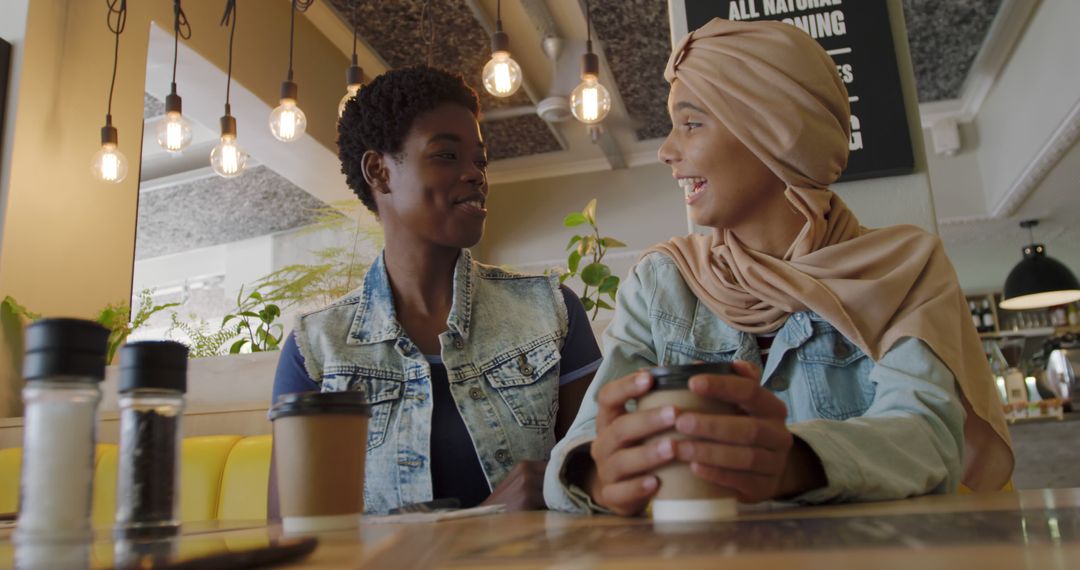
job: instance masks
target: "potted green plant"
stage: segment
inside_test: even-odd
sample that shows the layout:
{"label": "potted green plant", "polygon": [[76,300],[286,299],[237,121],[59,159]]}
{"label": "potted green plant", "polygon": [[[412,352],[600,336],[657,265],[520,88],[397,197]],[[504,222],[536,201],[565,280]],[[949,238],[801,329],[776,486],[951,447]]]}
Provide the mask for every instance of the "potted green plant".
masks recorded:
{"label": "potted green plant", "polygon": [[[563,224],[567,228],[583,226],[587,226],[588,232],[572,236],[565,250],[569,252],[567,260],[567,271],[560,276],[561,284],[573,277],[579,277],[584,284],[584,288],[580,295],[581,301],[587,311],[592,311],[591,319],[595,321],[601,309],[613,310],[620,279],[612,274],[610,267],[603,262],[604,257],[611,248],[626,247],[626,244],[612,237],[602,236],[596,220],[597,199],[593,198],[580,212],[569,213],[564,219]],[[608,297],[610,302],[603,298]]]}

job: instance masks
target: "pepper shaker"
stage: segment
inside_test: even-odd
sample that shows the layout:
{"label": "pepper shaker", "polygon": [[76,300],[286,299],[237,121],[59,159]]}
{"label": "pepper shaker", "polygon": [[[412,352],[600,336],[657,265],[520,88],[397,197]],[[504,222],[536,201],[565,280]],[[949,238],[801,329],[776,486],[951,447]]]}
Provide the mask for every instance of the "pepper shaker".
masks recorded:
{"label": "pepper shaker", "polygon": [[117,486],[116,534],[121,537],[155,537],[174,535],[179,529],[179,500],[180,450],[182,437],[181,422],[186,388],[187,346],[173,341],[144,341],[127,344],[120,352],[119,408],[120,412],[120,445]]}

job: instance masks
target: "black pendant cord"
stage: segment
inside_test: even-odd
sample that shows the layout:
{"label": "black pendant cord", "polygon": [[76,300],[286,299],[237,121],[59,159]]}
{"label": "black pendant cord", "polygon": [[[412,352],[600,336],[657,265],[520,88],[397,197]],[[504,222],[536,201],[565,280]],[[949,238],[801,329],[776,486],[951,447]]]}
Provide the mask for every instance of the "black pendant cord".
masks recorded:
{"label": "black pendant cord", "polygon": [[352,57],[352,61],[355,62],[357,58],[357,44],[358,40],[357,21],[356,15],[359,2],[359,0],[353,0],[352,20],[353,34]]}
{"label": "black pendant cord", "polygon": [[293,81],[293,65],[295,18],[297,12],[304,12],[313,4],[314,0],[292,0],[290,14],[290,30],[289,53],[289,63],[287,77],[288,81]]}
{"label": "black pendant cord", "polygon": [[[426,51],[427,65],[431,68],[433,61],[433,48],[435,33],[432,4],[432,0],[425,0],[421,13],[420,24],[420,29],[421,35],[426,45]],[[427,24],[427,30],[424,29],[425,21]]]}
{"label": "black pendant cord", "polygon": [[226,8],[220,25],[224,26],[228,25],[231,26],[229,38],[228,56],[227,83],[225,109],[225,116],[231,115],[230,99],[231,85],[231,74],[233,54],[233,43],[236,26],[237,15],[236,0],[226,0]]}
{"label": "black pendant cord", "polygon": [[585,6],[587,30],[587,52],[592,53],[591,28],[591,11],[589,5],[589,0],[585,0]]}
{"label": "black pendant cord", "polygon": [[127,8],[127,0],[106,0],[106,4],[108,8],[107,19],[107,24],[110,31],[115,34],[114,58],[114,62],[107,106],[106,125],[111,127],[111,108],[117,72],[120,34],[123,32],[126,26]]}
{"label": "black pendant cord", "polygon": [[1021,223],[1021,226],[1025,228],[1029,231],[1029,243],[1035,244],[1034,234],[1033,229],[1038,224],[1038,220],[1028,220]]}
{"label": "black pendant cord", "polygon": [[178,42],[181,37],[186,40],[190,40],[191,36],[191,31],[190,24],[181,6],[181,0],[174,0],[174,57],[172,73],[171,90],[172,94],[176,94],[176,77],[178,57]]}

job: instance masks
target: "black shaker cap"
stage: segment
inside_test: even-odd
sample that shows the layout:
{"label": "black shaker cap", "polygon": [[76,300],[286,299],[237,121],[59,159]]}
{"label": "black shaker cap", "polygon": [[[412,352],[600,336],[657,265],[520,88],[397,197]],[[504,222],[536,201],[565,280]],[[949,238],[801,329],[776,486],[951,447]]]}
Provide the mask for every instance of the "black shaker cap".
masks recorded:
{"label": "black shaker cap", "polygon": [[106,352],[110,331],[96,322],[71,318],[48,318],[38,320],[27,326],[25,337],[25,355],[23,363],[23,376],[27,381],[44,380],[58,376],[79,377],[100,382],[104,377]]}
{"label": "black shaker cap", "polygon": [[120,366],[119,393],[140,389],[153,389],[186,392],[186,377],[188,358],[188,348],[183,344],[173,341],[140,341],[129,343],[120,349]]}

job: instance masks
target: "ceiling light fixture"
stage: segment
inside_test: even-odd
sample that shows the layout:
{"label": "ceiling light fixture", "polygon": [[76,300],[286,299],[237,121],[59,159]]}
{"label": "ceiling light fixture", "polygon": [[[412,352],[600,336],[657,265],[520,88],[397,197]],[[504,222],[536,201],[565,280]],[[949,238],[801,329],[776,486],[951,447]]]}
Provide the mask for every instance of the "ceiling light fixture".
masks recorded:
{"label": "ceiling light fixture", "polygon": [[583,81],[574,89],[570,96],[571,110],[575,118],[581,122],[590,125],[600,123],[610,111],[611,99],[609,92],[598,80],[599,72],[599,57],[592,51],[591,28],[591,18],[588,0],[585,1],[587,33],[586,53],[582,57],[581,77]]}
{"label": "ceiling light fixture", "polygon": [[178,53],[178,42],[181,37],[188,41],[191,36],[191,28],[186,16],[181,7],[181,0],[174,0],[174,58],[170,93],[166,98],[166,116],[157,124],[156,135],[158,144],[164,149],[172,153],[179,153],[189,146],[192,140],[192,131],[190,122],[182,116],[182,105],[181,98],[177,93],[176,77]]}
{"label": "ceiling light fixture", "polygon": [[283,142],[291,142],[301,137],[305,132],[307,123],[306,116],[297,105],[298,86],[293,80],[293,54],[295,23],[295,16],[298,11],[303,12],[312,4],[314,0],[291,0],[290,17],[289,66],[286,81],[282,82],[280,104],[271,113],[269,117],[269,123],[271,131],[274,137]]}
{"label": "ceiling light fixture", "polygon": [[1038,220],[1025,220],[1020,223],[1022,228],[1028,229],[1031,243],[1023,248],[1024,257],[1011,271],[1006,279],[1001,307],[1007,310],[1026,310],[1067,304],[1080,299],[1080,283],[1072,272],[1062,263],[1046,255],[1045,245],[1035,243],[1032,228],[1038,225]]}
{"label": "ceiling light fixture", "polygon": [[353,32],[353,46],[352,51],[351,64],[347,70],[346,79],[346,93],[341,99],[338,106],[338,117],[341,118],[343,114],[348,101],[355,97],[363,86],[363,69],[358,65],[357,48],[357,39],[356,11],[359,0],[353,0],[352,20]]}
{"label": "ceiling light fixture", "polygon": [[237,19],[236,10],[236,0],[226,0],[226,6],[225,13],[221,21],[222,26],[231,25],[229,37],[227,83],[225,109],[225,115],[220,119],[221,129],[220,143],[211,151],[210,158],[212,168],[220,177],[229,178],[239,176],[244,170],[248,156],[239,145],[237,141],[237,124],[235,118],[231,116],[230,98],[233,45]]}
{"label": "ceiling light fixture", "polygon": [[115,35],[114,62],[109,94],[105,126],[101,130],[101,148],[93,155],[91,169],[93,174],[98,180],[110,183],[119,183],[125,179],[127,172],[127,158],[118,150],[118,130],[112,125],[111,106],[116,78],[118,59],[119,38],[126,25],[127,7],[127,0],[107,0],[108,9],[107,22],[109,29]]}
{"label": "ceiling light fixture", "polygon": [[502,98],[512,96],[520,88],[522,80],[522,73],[519,64],[511,57],[509,49],[509,36],[502,30],[501,13],[501,0],[497,1],[497,9],[496,30],[492,39],[492,56],[483,69],[482,75],[484,87],[491,95]]}

